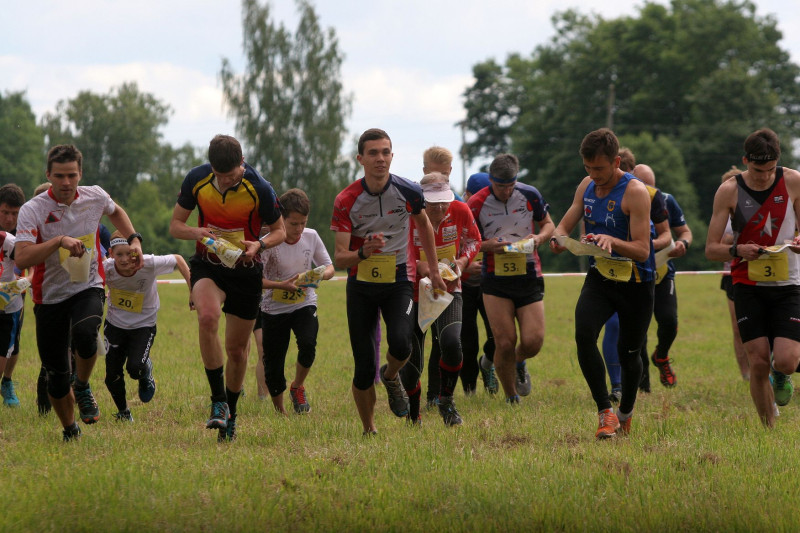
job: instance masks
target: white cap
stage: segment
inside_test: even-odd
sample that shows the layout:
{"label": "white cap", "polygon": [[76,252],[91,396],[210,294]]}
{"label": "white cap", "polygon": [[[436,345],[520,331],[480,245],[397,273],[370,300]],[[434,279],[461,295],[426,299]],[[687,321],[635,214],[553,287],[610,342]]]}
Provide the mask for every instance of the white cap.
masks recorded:
{"label": "white cap", "polygon": [[452,202],[455,198],[448,182],[435,182],[431,183],[428,183],[421,185],[425,201],[431,203],[435,203]]}

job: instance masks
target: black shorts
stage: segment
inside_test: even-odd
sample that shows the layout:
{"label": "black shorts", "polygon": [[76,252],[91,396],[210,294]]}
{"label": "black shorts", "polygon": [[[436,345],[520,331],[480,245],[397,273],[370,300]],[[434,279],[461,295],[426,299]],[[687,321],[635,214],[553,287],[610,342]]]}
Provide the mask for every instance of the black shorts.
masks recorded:
{"label": "black shorts", "polygon": [[258,316],[262,290],[262,266],[259,262],[249,266],[237,266],[233,268],[211,263],[195,255],[189,261],[192,288],[198,280],[206,278],[211,279],[226,296],[222,306],[222,312],[247,320],[255,320]]}
{"label": "black shorts", "polygon": [[734,296],[732,276],[730,274],[726,274],[721,277],[720,285],[720,289],[725,291],[728,300],[734,301]]}
{"label": "black shorts", "polygon": [[14,343],[15,331],[17,323],[17,313],[0,314],[0,357],[6,358],[11,355],[12,350]]}
{"label": "black shorts", "polygon": [[542,301],[544,296],[544,282],[543,278],[502,278],[495,277],[482,279],[481,286],[483,294],[488,294],[494,296],[511,300],[516,310],[517,309],[536,302]]}
{"label": "black shorts", "polygon": [[757,286],[741,284],[734,284],[734,302],[738,326],[743,343],[762,337],[767,337],[771,340],[779,337],[791,339],[800,342],[800,286]]}

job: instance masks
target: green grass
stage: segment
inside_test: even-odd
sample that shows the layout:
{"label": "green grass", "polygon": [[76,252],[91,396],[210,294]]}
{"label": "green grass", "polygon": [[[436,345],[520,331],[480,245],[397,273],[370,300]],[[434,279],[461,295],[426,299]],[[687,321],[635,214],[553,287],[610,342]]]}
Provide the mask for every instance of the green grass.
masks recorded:
{"label": "green grass", "polygon": [[[39,365],[34,346],[33,312],[28,313],[23,335],[23,351],[15,376],[21,408],[0,410],[0,462],[4,500],[0,531],[270,531],[277,530],[322,531],[370,530],[389,531],[602,531],[693,530],[796,531],[800,526],[797,509],[800,483],[792,472],[798,450],[798,408],[794,402],[783,408],[775,430],[763,430],[734,360],[727,307],[716,275],[678,277],[680,329],[672,354],[679,385],[673,391],[662,388],[652,367],[653,394],[640,396],[630,437],[596,443],[596,412],[576,360],[572,312],[583,278],[548,278],[546,292],[547,332],[544,350],[529,364],[534,390],[517,409],[483,393],[466,399],[459,389],[455,399],[466,424],[456,429],[445,428],[436,412],[424,413],[423,428],[412,428],[390,414],[383,389],[378,388],[377,437],[364,439],[351,395],[352,359],[347,335],[343,282],[328,282],[320,288],[320,334],[317,359],[306,384],[313,410],[308,416],[280,417],[256,395],[254,372],[247,373],[246,396],[239,403],[239,440],[227,445],[216,443],[216,433],[203,428],[209,410],[208,386],[197,349],[196,317],[186,310],[187,293],[184,285],[161,285],[162,309],[153,354],[158,391],[151,404],[139,404],[134,381],[127,382],[135,424],[125,425],[113,422],[113,404],[103,384],[104,363],[99,361],[91,381],[102,412],[100,423],[83,427],[81,442],[64,445],[54,413],[40,419],[35,408],[35,379]],[[655,323],[650,332],[651,350],[655,340]],[[293,346],[287,361],[296,360]]]}

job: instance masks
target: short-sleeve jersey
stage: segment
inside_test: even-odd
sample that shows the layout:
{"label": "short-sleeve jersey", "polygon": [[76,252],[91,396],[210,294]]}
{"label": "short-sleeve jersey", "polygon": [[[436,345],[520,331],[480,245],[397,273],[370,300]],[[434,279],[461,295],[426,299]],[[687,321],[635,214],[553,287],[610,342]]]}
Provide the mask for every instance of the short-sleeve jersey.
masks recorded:
{"label": "short-sleeve jersey", "polygon": [[[305,228],[298,241],[294,243],[284,242],[262,252],[262,262],[264,266],[264,278],[273,281],[282,281],[290,278],[296,274],[305,272],[317,266],[326,266],[332,264],[330,257],[321,239],[315,229]],[[267,289],[263,292],[261,307],[262,311],[269,314],[282,314],[292,312],[300,308],[312,305],[316,306],[317,300],[316,289],[308,287],[303,289],[303,294],[290,293],[286,291]]]}
{"label": "short-sleeve jersey", "polygon": [[[465,203],[454,201],[450,205],[444,217],[434,231],[437,259],[453,262],[460,257],[467,256],[471,262],[479,250],[481,238],[480,232],[469,208]],[[413,265],[418,260],[426,260],[416,225],[412,219],[410,227],[409,240],[409,262]],[[415,280],[414,300],[418,300],[418,280]],[[461,284],[460,280],[453,292],[461,292]]]}
{"label": "short-sleeve jersey", "polygon": [[[585,234],[605,234],[626,241],[630,240],[629,216],[622,211],[622,201],[627,187],[634,176],[626,172],[610,192],[605,197],[597,197],[595,183],[591,180],[583,195]],[[650,253],[647,260],[643,262],[634,262],[630,282],[646,282],[654,280],[655,274],[655,265],[653,245],[650,238]],[[590,258],[590,267],[595,268],[594,258]],[[622,257],[616,252],[612,252],[613,257]]]}
{"label": "short-sleeve jersey", "polygon": [[103,287],[104,273],[100,257],[100,243],[98,229],[101,217],[115,213],[116,205],[109,195],[100,186],[78,186],[76,196],[70,205],[62,204],[56,201],[51,190],[33,197],[21,207],[18,218],[17,229],[17,242],[41,243],[60,235],[64,235],[81,239],[87,249],[92,255],[88,282],[71,283],[68,271],[60,265],[67,255],[65,249],[61,248],[47,257],[43,263],[36,265],[32,282],[33,301],[38,304],[51,304],[58,303],[90,287]]}
{"label": "short-sleeve jersey", "polygon": [[[262,225],[269,225],[281,218],[280,205],[272,186],[253,168],[245,163],[243,176],[238,184],[221,193],[216,186],[216,177],[209,163],[191,169],[183,181],[177,201],[178,205],[190,211],[198,208],[198,226],[207,228],[236,246],[243,249],[242,240],[253,241],[258,239]],[[210,255],[204,245],[198,242],[196,246],[197,253],[202,256]]]}
{"label": "short-sleeve jersey", "polygon": [[[15,244],[15,236],[0,230],[0,282],[9,282],[14,281],[17,277],[14,263],[10,256]],[[21,295],[17,295],[6,305],[4,309],[0,310],[0,314],[10,314],[20,310],[24,306],[24,301]]]}
{"label": "short-sleeve jersey", "polygon": [[160,302],[157,290],[156,276],[172,273],[177,265],[177,259],[172,255],[165,255],[155,256],[147,253],[143,257],[143,266],[131,276],[123,276],[116,270],[114,259],[108,259],[104,261],[107,285],[109,289],[108,309],[106,318],[107,322],[121,329],[132,329],[155,326]]}
{"label": "short-sleeve jersey", "polygon": [[[547,216],[549,206],[535,187],[517,182],[511,195],[505,203],[499,200],[494,194],[491,186],[485,188],[470,197],[467,203],[478,225],[483,240],[497,238],[510,243],[523,239],[534,232],[534,222],[542,222]],[[542,273],[538,250],[526,256],[526,272],[518,277],[533,278],[542,277]],[[485,252],[481,275],[485,278],[495,278],[495,254]]]}
{"label": "short-sleeve jersey", "polygon": [[[364,177],[351,184],[338,194],[335,200],[330,230],[350,233],[349,250],[354,251],[360,248],[368,236],[382,232],[387,245],[374,253],[382,255],[393,255],[395,259],[395,281],[413,281],[415,274],[414,265],[410,265],[407,260],[408,233],[410,216],[418,214],[424,209],[425,203],[420,185],[404,178],[390,174],[384,189],[376,194],[369,193]],[[369,283],[357,280],[359,264],[348,268],[348,282]]]}
{"label": "short-sleeve jersey", "polygon": [[[741,174],[736,176],[738,189],[736,209],[731,222],[736,244],[755,243],[765,248],[794,238],[797,223],[792,200],[786,187],[783,171],[783,167],[777,166],[773,186],[765,191],[754,191],[747,187]],[[748,272],[749,262],[735,257],[731,264],[732,279],[734,284],[774,286],[789,285],[800,285],[800,272],[797,254],[784,252],[788,263],[788,279],[779,281],[754,281],[749,278]]]}

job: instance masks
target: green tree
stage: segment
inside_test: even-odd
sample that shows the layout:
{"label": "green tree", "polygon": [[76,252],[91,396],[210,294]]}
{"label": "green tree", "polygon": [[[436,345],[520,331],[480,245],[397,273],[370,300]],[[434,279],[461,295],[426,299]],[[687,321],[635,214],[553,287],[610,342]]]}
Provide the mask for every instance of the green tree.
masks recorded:
{"label": "green tree", "polygon": [[[355,174],[354,161],[342,156],[342,146],[346,133],[345,120],[350,111],[350,96],[343,93],[340,70],[343,58],[333,29],[323,30],[309,0],[295,0],[300,20],[294,33],[272,20],[269,4],[261,6],[257,0],[242,0],[244,48],[247,63],[243,75],[236,74],[228,60],[223,60],[220,76],[224,94],[236,123],[236,128],[245,148],[248,162],[264,174],[279,195],[292,187],[302,188],[313,203],[308,226],[321,230],[328,228],[334,197]],[[333,237],[329,231],[319,231],[328,248],[332,250]]]}
{"label": "green tree", "polygon": [[15,183],[23,189],[27,198],[32,196],[34,188],[45,180],[45,164],[43,155],[44,141],[44,135],[41,129],[36,125],[36,118],[23,92],[8,92],[4,95],[0,95],[0,160],[0,184]]}
{"label": "green tree", "polygon": [[160,142],[162,136],[159,129],[167,123],[171,108],[150,94],[140,92],[136,83],[125,83],[103,96],[82,90],[74,99],[58,102],[55,113],[44,114],[41,121],[49,145],[64,143],[74,143],[84,155],[84,184],[94,184],[102,186],[116,201],[124,203],[141,176],[153,173],[156,160],[161,151]]}
{"label": "green tree", "polygon": [[[708,221],[720,175],[732,165],[741,162],[741,145],[749,132],[768,125],[782,137],[782,164],[794,166],[793,143],[800,135],[800,67],[790,61],[789,54],[778,46],[781,36],[773,16],[757,17],[751,1],[674,0],[667,6],[646,2],[637,15],[609,20],[571,10],[553,16],[555,35],[548,44],[537,47],[528,58],[511,54],[500,70],[482,62],[474,86],[466,91],[466,126],[472,139],[467,151],[469,155],[493,157],[501,148],[513,150],[528,173],[522,179],[540,188],[557,220],[569,205],[581,176],[585,175],[577,150],[585,133],[607,125],[623,138],[651,134],[654,148],[683,156],[681,161],[668,160],[656,153],[637,154],[637,159],[654,167],[658,175],[670,180],[674,170],[684,164],[688,182],[669,183],[685,210],[699,221]],[[698,246],[705,241],[704,226],[692,224]],[[500,132],[486,127],[495,113],[502,120]],[[497,141],[501,136],[510,140],[507,147]],[[497,109],[512,110],[498,114]]]}

